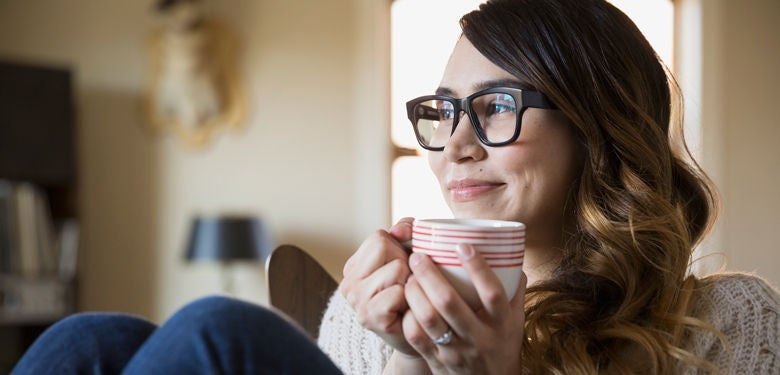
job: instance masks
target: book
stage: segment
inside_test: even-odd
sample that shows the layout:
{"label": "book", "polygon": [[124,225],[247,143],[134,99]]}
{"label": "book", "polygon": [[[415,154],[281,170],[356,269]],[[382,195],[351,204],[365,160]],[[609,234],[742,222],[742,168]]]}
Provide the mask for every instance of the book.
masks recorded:
{"label": "book", "polygon": [[56,276],[64,271],[68,275],[75,273],[75,260],[78,244],[78,225],[75,219],[64,219],[65,223],[55,228],[54,221],[46,192],[40,186],[27,182],[16,182],[0,179],[0,275],[13,275],[25,277],[42,277]]}
{"label": "book", "polygon": [[58,254],[55,243],[55,235],[53,225],[53,219],[51,213],[47,196],[43,190],[36,187],[34,190],[35,227],[36,231],[38,267],[38,273],[46,275],[56,275],[58,268]]}
{"label": "book", "polygon": [[57,246],[59,250],[59,276],[61,280],[71,280],[75,278],[77,269],[77,259],[79,244],[79,222],[75,219],[67,219],[60,225]]}
{"label": "book", "polygon": [[37,230],[36,229],[35,187],[29,183],[17,183],[14,190],[15,194],[16,223],[18,240],[17,247],[17,251],[19,255],[20,264],[19,274],[26,276],[37,276],[39,271],[38,246]]}

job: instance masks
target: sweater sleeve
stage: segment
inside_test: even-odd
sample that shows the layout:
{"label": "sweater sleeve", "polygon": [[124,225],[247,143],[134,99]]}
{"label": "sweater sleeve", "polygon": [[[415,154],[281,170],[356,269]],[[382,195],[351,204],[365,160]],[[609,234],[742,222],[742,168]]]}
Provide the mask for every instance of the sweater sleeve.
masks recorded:
{"label": "sweater sleeve", "polygon": [[362,327],[357,321],[356,315],[345,299],[339,288],[331,298],[322,320],[319,333],[318,345],[345,374],[381,374],[392,353],[392,348],[374,333]]}
{"label": "sweater sleeve", "polygon": [[[691,350],[697,355],[709,361],[721,370],[721,374],[780,374],[780,296],[767,282],[753,275],[733,273],[704,277],[694,313],[696,317],[703,320],[721,332],[726,338],[725,346],[717,336],[703,329],[691,337]],[[687,374],[697,374],[688,370]]]}

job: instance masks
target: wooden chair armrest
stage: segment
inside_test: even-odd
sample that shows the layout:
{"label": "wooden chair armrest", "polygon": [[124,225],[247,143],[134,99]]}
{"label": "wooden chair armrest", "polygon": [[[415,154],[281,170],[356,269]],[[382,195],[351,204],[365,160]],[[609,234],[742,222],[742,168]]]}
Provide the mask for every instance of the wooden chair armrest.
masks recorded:
{"label": "wooden chair armrest", "polygon": [[317,338],[321,320],[328,302],[338,285],[334,278],[312,257],[299,247],[290,244],[280,246],[273,251],[266,262],[266,273],[269,292],[270,304],[290,317],[304,328],[313,339]]}

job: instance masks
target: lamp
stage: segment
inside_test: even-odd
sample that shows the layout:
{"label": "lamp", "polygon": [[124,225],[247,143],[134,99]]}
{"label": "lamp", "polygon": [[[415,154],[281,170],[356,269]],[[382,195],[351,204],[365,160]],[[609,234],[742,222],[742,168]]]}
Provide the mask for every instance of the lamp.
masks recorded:
{"label": "lamp", "polygon": [[224,292],[232,294],[233,290],[233,278],[228,268],[236,261],[252,261],[263,262],[271,250],[271,240],[260,219],[252,216],[218,216],[216,217],[195,217],[191,223],[188,243],[185,257],[187,261],[216,261],[221,263],[222,284]]}

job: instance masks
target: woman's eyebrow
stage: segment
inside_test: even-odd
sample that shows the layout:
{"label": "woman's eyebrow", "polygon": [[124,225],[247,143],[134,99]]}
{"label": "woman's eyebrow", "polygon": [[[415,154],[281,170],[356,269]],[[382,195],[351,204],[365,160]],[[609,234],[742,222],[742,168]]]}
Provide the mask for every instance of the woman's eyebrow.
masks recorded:
{"label": "woman's eyebrow", "polygon": [[438,95],[449,96],[453,96],[455,95],[454,91],[446,87],[441,87],[441,86],[436,89],[435,94]]}
{"label": "woman's eyebrow", "polygon": [[[473,85],[473,89],[472,93],[491,88],[498,87],[506,87],[522,89],[528,86],[519,81],[515,79],[496,79],[492,80],[488,80],[479,82],[477,84]],[[451,89],[447,87],[441,86],[437,88],[435,95],[441,95],[455,97],[455,92]]]}
{"label": "woman's eyebrow", "polygon": [[503,78],[505,79],[499,79],[483,81],[478,83],[474,86],[474,90],[477,91],[483,90],[496,87],[505,87],[516,88],[521,89],[528,86],[515,79]]}

